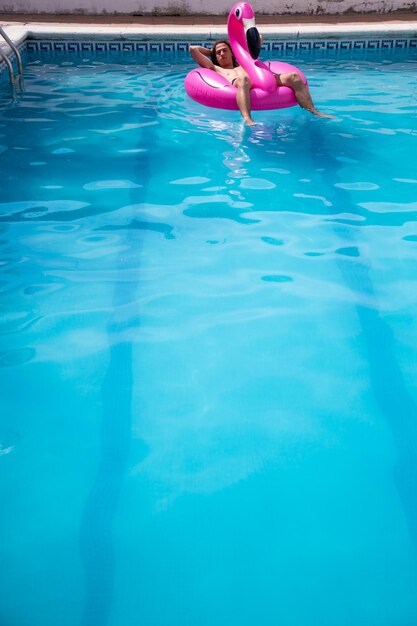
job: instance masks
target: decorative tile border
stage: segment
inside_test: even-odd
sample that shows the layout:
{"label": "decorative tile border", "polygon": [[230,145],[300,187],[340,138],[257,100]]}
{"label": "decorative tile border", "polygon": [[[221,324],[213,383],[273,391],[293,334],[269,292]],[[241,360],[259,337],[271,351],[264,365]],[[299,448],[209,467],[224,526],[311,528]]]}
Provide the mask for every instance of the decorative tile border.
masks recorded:
{"label": "decorative tile border", "polygon": [[184,52],[188,51],[189,43],[176,41],[174,42],[150,41],[142,42],[136,41],[63,41],[28,40],[26,43],[26,52],[75,53],[92,52],[96,53],[119,52]]}
{"label": "decorative tile border", "polygon": [[[64,53],[75,53],[92,52],[96,53],[121,52],[188,52],[189,42],[179,41],[168,42],[160,41],[78,41],[26,40],[26,51],[31,52]],[[381,38],[362,39],[300,40],[265,41],[262,49],[267,52],[291,52],[361,50],[417,48],[417,38]],[[193,45],[203,45],[210,48],[210,43],[192,41]]]}
{"label": "decorative tile border", "polygon": [[417,39],[387,39],[382,39],[326,40],[299,41],[267,42],[264,45],[266,51],[292,52],[301,51],[328,51],[351,50],[392,49],[417,48]]}
{"label": "decorative tile border", "polygon": [[[92,53],[96,54],[107,53],[166,53],[187,52],[189,47],[189,41],[131,41],[127,40],[107,41],[38,40],[34,39],[28,39],[18,47],[20,52],[39,53],[47,53],[53,55],[77,53],[75,54]],[[340,39],[336,38],[332,39],[291,40],[265,41],[262,48],[266,52],[277,52],[283,54],[291,54],[299,52],[326,52],[331,53],[342,51],[391,49],[417,49],[417,37],[392,37]],[[211,44],[205,41],[197,42],[192,41],[193,45],[202,45],[209,48]],[[6,64],[0,60],[0,75],[6,68]],[[15,56],[10,53],[9,58],[13,61]]]}

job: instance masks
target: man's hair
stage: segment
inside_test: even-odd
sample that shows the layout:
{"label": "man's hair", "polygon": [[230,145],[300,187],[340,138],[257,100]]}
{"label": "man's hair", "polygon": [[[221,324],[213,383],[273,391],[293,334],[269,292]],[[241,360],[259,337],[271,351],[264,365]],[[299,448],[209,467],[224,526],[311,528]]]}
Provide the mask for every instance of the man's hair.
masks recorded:
{"label": "man's hair", "polygon": [[217,45],[222,44],[226,44],[229,48],[232,54],[233,67],[237,67],[239,65],[238,64],[235,58],[230,44],[228,40],[224,40],[222,39],[214,42],[212,48],[210,57],[213,64],[217,66],[219,66],[219,64],[216,57],[216,49]]}

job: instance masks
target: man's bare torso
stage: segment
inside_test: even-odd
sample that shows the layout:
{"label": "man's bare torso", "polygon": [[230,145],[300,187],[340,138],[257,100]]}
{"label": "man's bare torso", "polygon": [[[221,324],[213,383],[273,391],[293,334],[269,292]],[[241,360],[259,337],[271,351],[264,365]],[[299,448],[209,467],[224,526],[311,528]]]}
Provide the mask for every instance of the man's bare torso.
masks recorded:
{"label": "man's bare torso", "polygon": [[248,75],[243,68],[239,66],[232,68],[223,68],[219,66],[214,66],[215,71],[223,76],[231,83],[238,77],[244,77]]}

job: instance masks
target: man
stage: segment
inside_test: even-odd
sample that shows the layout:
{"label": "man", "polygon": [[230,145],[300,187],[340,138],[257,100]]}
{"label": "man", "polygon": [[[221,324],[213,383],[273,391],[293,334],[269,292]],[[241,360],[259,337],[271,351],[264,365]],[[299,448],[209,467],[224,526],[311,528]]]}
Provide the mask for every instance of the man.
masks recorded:
{"label": "man", "polygon": [[[238,65],[233,55],[229,42],[226,40],[220,40],[215,42],[211,50],[201,46],[190,46],[189,50],[192,57],[200,66],[206,68],[216,71],[227,79],[231,84],[235,85],[237,89],[236,96],[237,105],[247,125],[251,126],[256,125],[251,116],[250,95],[250,90],[252,86],[248,76],[244,69]],[[290,72],[275,75],[277,86],[288,86],[293,90],[298,103],[303,108],[320,117],[332,118],[333,116],[324,114],[320,112],[315,108],[308,89],[300,77],[296,72]]]}

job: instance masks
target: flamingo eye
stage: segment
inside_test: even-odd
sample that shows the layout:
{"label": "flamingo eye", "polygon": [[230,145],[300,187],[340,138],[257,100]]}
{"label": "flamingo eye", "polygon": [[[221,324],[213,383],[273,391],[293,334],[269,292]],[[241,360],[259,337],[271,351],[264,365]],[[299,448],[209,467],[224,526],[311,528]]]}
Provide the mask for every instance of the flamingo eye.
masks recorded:
{"label": "flamingo eye", "polygon": [[240,8],[237,8],[235,11],[235,15],[237,19],[239,19],[241,15],[241,11]]}

